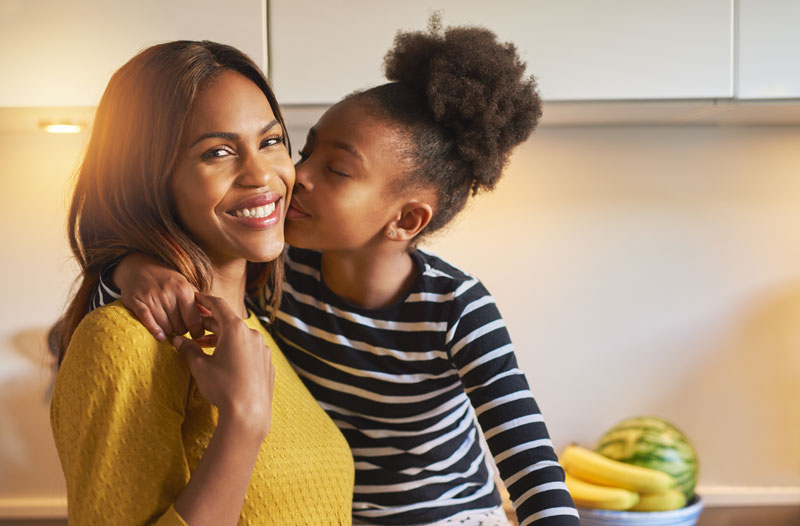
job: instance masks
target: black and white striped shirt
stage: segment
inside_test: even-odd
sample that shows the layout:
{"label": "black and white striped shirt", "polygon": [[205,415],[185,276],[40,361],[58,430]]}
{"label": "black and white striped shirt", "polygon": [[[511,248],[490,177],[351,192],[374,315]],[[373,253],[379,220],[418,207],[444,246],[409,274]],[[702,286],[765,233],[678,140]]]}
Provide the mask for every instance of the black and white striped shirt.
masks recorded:
{"label": "black and white striped shirt", "polygon": [[[494,301],[480,281],[421,249],[411,254],[421,273],[405,297],[390,307],[377,310],[363,309],[346,302],[327,289],[320,276],[321,253],[289,248],[283,299],[274,327],[275,339],[311,392],[343,432],[353,452],[356,467],[353,519],[370,524],[427,524],[467,510],[485,510],[501,505],[476,424],[476,416],[514,505],[521,526],[576,526],[579,520],[541,414],[515,358],[510,338]],[[95,301],[101,303],[117,294],[101,282]]]}
{"label": "black and white striped shirt", "polygon": [[321,253],[291,248],[288,253],[284,296],[276,323],[276,340],[316,399],[340,427],[352,448],[356,469],[354,519],[377,524],[419,524],[438,520],[468,509],[482,509],[500,505],[475,422],[476,416],[512,499],[521,525],[578,525],[578,519],[542,417],[515,358],[510,338],[494,301],[481,282],[431,254],[418,250],[412,254],[421,274],[403,299],[387,308],[372,311],[349,304],[327,289],[320,276]]}

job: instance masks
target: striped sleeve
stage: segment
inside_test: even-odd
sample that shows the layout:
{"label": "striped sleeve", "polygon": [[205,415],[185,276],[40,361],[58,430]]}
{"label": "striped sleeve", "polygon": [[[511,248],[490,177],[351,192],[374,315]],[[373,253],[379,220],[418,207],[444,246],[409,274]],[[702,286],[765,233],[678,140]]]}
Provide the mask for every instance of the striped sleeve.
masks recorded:
{"label": "striped sleeve", "polygon": [[98,284],[91,296],[89,304],[89,312],[99,307],[104,306],[116,300],[121,298],[121,292],[115,286],[112,279],[113,271],[117,264],[112,264],[103,268],[100,274]]}
{"label": "striped sleeve", "polygon": [[564,482],[564,473],[559,464],[541,413],[532,395],[523,372],[518,368],[509,334],[492,297],[479,281],[474,279],[464,283],[458,290],[446,339],[448,354],[461,379],[505,485],[509,492],[520,526],[570,526],[579,524],[578,514]]}

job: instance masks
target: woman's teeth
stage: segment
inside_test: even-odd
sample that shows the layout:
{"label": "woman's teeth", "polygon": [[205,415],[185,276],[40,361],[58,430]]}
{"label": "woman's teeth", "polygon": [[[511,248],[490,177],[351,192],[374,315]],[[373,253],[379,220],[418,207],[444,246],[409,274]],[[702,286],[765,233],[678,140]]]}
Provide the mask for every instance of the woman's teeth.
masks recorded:
{"label": "woman's teeth", "polygon": [[233,215],[240,218],[247,218],[252,217],[257,218],[261,218],[269,216],[275,210],[276,202],[273,202],[267,205],[253,208],[249,208],[239,209],[232,212]]}

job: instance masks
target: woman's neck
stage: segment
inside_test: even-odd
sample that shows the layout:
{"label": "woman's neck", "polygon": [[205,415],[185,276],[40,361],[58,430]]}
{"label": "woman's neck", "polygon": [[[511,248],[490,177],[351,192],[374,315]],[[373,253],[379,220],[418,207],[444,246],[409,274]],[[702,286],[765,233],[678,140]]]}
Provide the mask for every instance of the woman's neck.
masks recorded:
{"label": "woman's neck", "polygon": [[212,261],[213,271],[213,278],[211,288],[209,293],[225,300],[233,310],[243,318],[248,318],[248,312],[245,305],[246,269],[247,262],[244,260],[236,260],[220,264]]}
{"label": "woman's neck", "polygon": [[322,279],[328,288],[338,296],[351,303],[367,309],[377,309],[389,306],[399,300],[413,283],[417,276],[417,270],[406,246],[396,248],[392,247],[386,250],[346,252],[323,252],[321,266]]}

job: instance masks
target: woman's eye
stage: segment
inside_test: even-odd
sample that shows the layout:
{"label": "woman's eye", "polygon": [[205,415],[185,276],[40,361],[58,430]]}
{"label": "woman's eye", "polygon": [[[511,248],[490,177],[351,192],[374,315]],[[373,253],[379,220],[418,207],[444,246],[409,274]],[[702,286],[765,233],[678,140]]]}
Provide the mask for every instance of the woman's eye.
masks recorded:
{"label": "woman's eye", "polygon": [[213,148],[203,153],[201,157],[204,159],[211,159],[222,158],[227,156],[232,153],[226,148]]}
{"label": "woman's eye", "polygon": [[283,144],[284,142],[283,136],[277,135],[279,136],[273,136],[265,139],[262,143],[262,147],[266,147],[273,146],[280,144]]}

